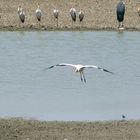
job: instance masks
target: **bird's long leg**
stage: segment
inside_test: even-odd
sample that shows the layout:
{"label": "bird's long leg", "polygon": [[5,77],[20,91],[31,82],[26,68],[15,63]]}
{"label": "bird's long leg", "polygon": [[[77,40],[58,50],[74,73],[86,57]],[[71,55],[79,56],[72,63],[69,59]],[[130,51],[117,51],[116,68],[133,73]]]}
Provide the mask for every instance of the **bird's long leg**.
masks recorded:
{"label": "bird's long leg", "polygon": [[122,28],[124,26],[122,21]]}
{"label": "bird's long leg", "polygon": [[118,28],[120,28],[120,22],[118,22],[119,26],[118,24]]}
{"label": "bird's long leg", "polygon": [[38,21],[38,25],[40,29],[40,21]]}
{"label": "bird's long leg", "polygon": [[86,82],[86,78],[85,80],[84,72],[82,72],[82,74],[85,84]]}
{"label": "bird's long leg", "polygon": [[80,77],[82,82],[83,82],[82,73],[80,71]]}
{"label": "bird's long leg", "polygon": [[21,21],[19,17],[19,21],[18,26],[21,27]]}
{"label": "bird's long leg", "polygon": [[57,27],[58,29],[58,16],[56,20]]}
{"label": "bird's long leg", "polygon": [[72,27],[70,28],[73,28],[74,24],[73,26],[74,22],[72,19]]}

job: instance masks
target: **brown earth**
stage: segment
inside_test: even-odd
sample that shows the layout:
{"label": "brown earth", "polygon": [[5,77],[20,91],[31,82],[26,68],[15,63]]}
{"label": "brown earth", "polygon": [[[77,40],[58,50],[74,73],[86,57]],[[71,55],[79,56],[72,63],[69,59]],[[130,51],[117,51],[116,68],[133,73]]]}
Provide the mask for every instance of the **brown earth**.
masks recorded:
{"label": "brown earth", "polygon": [[128,121],[124,120],[120,121],[94,122],[59,122],[55,121],[49,122],[33,120],[15,119],[17,118],[13,119],[0,119],[0,140],[140,140],[140,122],[139,120],[135,121]]}
{"label": "brown earth", "polygon": [[[0,30],[69,30],[73,29],[78,30],[117,30],[118,23],[116,19],[116,6],[118,2],[118,0],[1,0],[0,3]],[[137,11],[140,1],[138,0],[125,0],[126,7],[126,11],[125,15],[124,24],[126,30],[140,30],[140,18]],[[71,19],[69,12],[69,11],[72,6],[78,11],[81,9],[85,12],[85,17],[83,23],[80,23],[78,19],[73,25]],[[21,5],[25,11],[26,17],[24,25],[19,25],[19,18],[17,13],[17,9],[19,5]],[[43,11],[43,15],[40,27],[36,20],[35,15],[35,11],[37,7],[38,3],[39,4],[42,11]],[[56,25],[56,21],[53,16],[53,10],[55,6],[60,12],[59,21],[59,25],[57,29]]]}

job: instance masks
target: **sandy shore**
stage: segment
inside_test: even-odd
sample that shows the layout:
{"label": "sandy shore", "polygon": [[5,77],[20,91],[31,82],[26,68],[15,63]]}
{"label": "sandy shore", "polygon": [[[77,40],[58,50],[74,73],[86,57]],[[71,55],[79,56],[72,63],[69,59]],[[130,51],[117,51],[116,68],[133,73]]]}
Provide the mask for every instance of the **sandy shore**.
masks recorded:
{"label": "sandy shore", "polygon": [[140,138],[140,122],[139,120],[135,121],[117,121],[97,122],[59,122],[55,121],[51,122],[43,122],[34,120],[14,119],[0,119],[0,139],[3,140],[139,140]]}
{"label": "sandy shore", "polygon": [[[117,30],[118,23],[116,19],[116,5],[118,1],[116,0],[96,0],[99,1],[93,0],[1,0],[0,3],[0,30],[11,30],[9,31],[16,30],[72,30],[70,29],[77,30]],[[124,25],[126,30],[140,30],[140,18],[137,12],[137,9],[140,2],[139,0],[125,0],[126,8],[126,12],[124,21]],[[69,12],[69,11],[72,6],[78,11],[81,9],[85,12],[85,17],[83,23],[80,23],[78,19],[77,20],[75,24],[72,24],[71,18]],[[24,25],[19,25],[19,19],[17,13],[17,9],[20,4],[23,7],[25,11],[26,17]],[[36,20],[35,15],[35,11],[37,7],[38,3],[43,12],[43,15],[40,27]],[[54,19],[53,12],[54,7],[55,7],[60,10],[60,14],[58,24],[58,29],[56,26],[56,20]]]}

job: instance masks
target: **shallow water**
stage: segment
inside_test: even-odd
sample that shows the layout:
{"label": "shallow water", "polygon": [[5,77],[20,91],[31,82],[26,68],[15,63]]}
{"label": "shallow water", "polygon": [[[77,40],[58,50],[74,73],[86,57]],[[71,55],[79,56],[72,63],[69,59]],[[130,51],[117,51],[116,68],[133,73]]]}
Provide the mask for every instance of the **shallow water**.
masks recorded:
{"label": "shallow water", "polygon": [[[140,119],[140,114],[139,110],[140,106],[140,72],[139,74],[140,66],[140,39],[139,41],[140,32],[109,32],[105,31],[95,32],[86,31],[82,32],[71,31],[52,31],[48,32],[0,32],[0,108],[0,117],[22,117],[46,120],[87,120],[91,121],[96,120],[120,120],[123,113],[127,119]],[[45,71],[44,68],[61,62],[79,64],[94,64],[114,72],[114,74],[110,74],[100,71],[101,70],[87,69],[85,72],[87,83],[81,83],[79,75],[74,73],[73,69],[64,67],[59,67]]]}

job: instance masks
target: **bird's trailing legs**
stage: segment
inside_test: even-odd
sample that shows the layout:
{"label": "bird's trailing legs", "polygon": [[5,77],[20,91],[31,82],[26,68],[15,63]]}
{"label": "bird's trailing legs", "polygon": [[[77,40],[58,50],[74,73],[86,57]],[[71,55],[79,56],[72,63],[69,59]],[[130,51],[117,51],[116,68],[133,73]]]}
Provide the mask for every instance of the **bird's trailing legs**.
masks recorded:
{"label": "bird's trailing legs", "polygon": [[83,82],[82,73],[80,71],[80,77],[82,82]]}
{"label": "bird's trailing legs", "polygon": [[86,80],[83,72],[80,72],[80,75],[81,81],[86,83]]}
{"label": "bird's trailing legs", "polygon": [[85,83],[86,83],[86,79],[85,78],[83,70],[82,72],[83,78]]}

